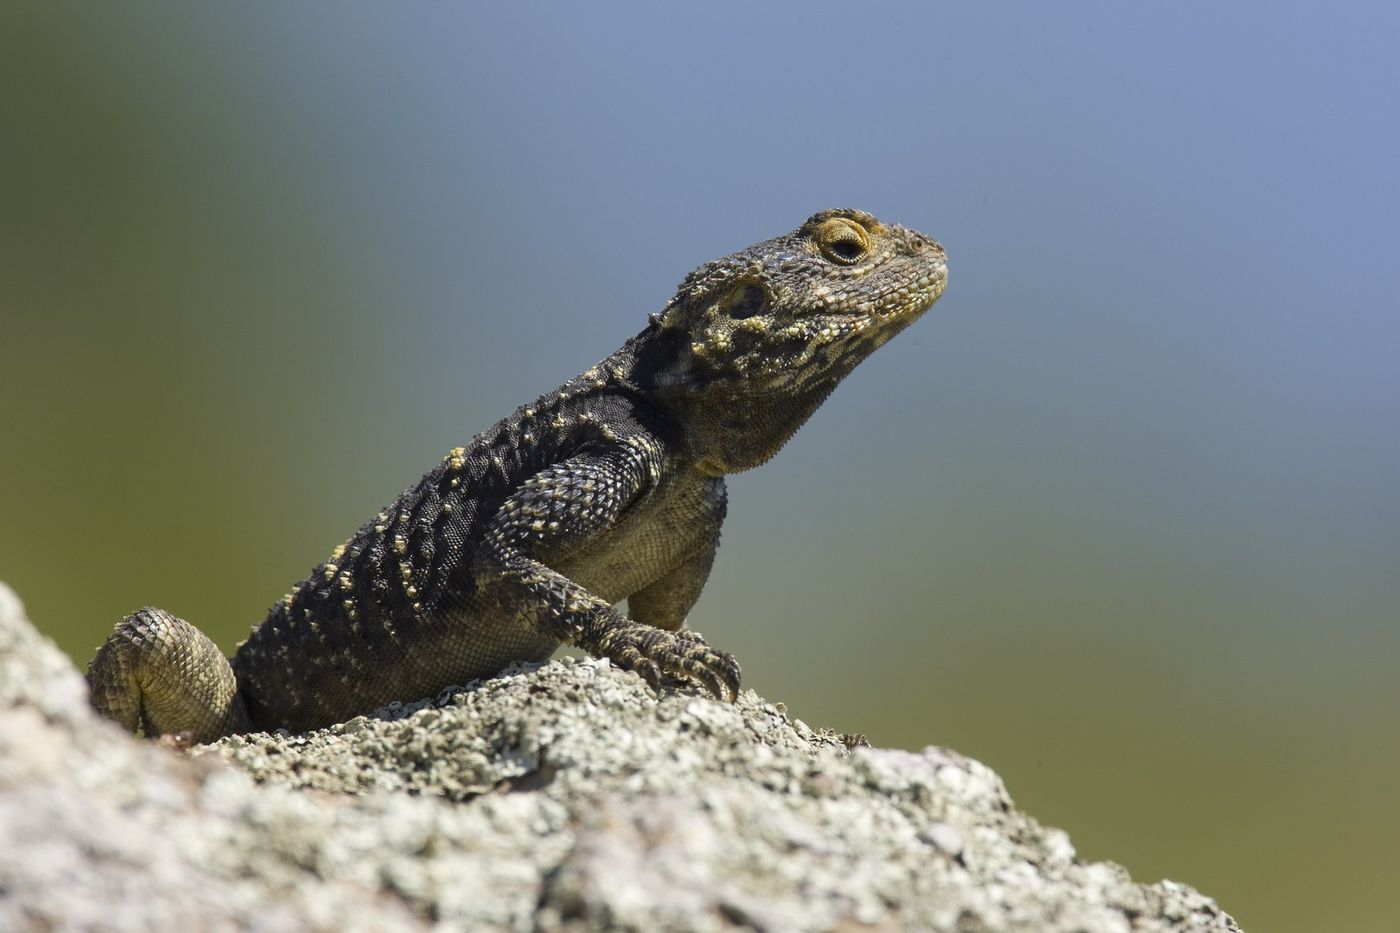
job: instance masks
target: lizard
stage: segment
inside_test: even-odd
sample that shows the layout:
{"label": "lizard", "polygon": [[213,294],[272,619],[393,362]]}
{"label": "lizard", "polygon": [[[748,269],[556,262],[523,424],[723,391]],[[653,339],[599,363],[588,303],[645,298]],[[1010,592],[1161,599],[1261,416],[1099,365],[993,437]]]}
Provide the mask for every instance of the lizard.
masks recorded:
{"label": "lizard", "polygon": [[340,545],[285,596],[228,660],[205,633],[160,608],[142,608],[119,621],[88,667],[93,706],[128,730],[205,742],[230,734],[273,730],[308,731],[495,674],[514,661],[543,661],[563,642],[639,675],[656,690],[665,676],[693,681],[720,700],[737,699],[741,666],[683,625],[711,571],[727,501],[725,476],[766,463],[861,361],[923,314],[942,294],[947,278],[946,253],[935,239],[856,209],[817,212],[797,229],[696,268],[643,330],[602,361],[448,453],[429,473]]}

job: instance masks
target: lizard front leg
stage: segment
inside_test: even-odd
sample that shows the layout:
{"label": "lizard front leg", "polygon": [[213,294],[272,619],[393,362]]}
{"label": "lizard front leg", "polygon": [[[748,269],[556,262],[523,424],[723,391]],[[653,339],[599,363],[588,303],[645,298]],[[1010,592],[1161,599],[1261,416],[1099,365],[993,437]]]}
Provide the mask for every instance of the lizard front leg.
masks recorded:
{"label": "lizard front leg", "polygon": [[627,618],[604,600],[546,564],[591,545],[658,482],[664,465],[659,446],[648,438],[632,438],[574,457],[534,475],[504,502],[483,538],[477,585],[523,623],[639,674],[655,688],[663,673],[695,679],[719,698],[736,699],[741,670],[732,655],[712,649],[693,633],[670,631]]}
{"label": "lizard front leg", "polygon": [[[709,576],[718,548],[721,526],[727,510],[727,491],[722,477],[714,477],[703,486],[701,494],[695,498],[689,520],[696,528],[696,550],[655,581],[628,596],[628,612],[636,621],[671,631],[681,631],[688,614],[696,602]],[[698,638],[697,634],[683,633]]]}

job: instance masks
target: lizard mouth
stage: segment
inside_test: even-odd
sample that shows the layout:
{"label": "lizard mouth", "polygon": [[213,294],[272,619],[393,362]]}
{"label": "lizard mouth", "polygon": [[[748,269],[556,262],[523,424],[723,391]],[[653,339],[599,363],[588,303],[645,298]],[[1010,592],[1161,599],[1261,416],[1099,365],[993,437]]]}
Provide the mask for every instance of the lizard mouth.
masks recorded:
{"label": "lizard mouth", "polygon": [[874,293],[869,300],[853,310],[855,319],[883,328],[891,324],[907,325],[922,315],[941,297],[947,282],[947,261],[940,256],[920,265],[912,276],[901,276],[892,280],[887,288]]}
{"label": "lizard mouth", "polygon": [[940,259],[933,263],[910,285],[896,289],[896,296],[908,294],[909,302],[902,308],[898,307],[893,311],[894,316],[910,315],[917,317],[934,304],[941,296],[947,282],[947,267],[946,260]]}
{"label": "lizard mouth", "polygon": [[896,309],[896,313],[912,313],[917,317],[940,298],[947,282],[947,261],[946,252],[939,242],[916,231],[900,228],[910,260],[918,263],[912,281],[900,282],[895,290],[896,296],[908,294],[910,301],[902,312]]}
{"label": "lizard mouth", "polygon": [[[880,347],[917,320],[936,303],[943,293],[947,280],[947,263],[941,246],[919,234],[912,234],[917,238],[910,250],[916,254],[906,258],[912,267],[893,274],[884,288],[873,290],[869,298],[838,317],[842,323],[828,329],[838,338],[833,343],[847,345],[836,352],[850,355],[857,361]],[[919,256],[930,251],[934,251],[932,255]]]}

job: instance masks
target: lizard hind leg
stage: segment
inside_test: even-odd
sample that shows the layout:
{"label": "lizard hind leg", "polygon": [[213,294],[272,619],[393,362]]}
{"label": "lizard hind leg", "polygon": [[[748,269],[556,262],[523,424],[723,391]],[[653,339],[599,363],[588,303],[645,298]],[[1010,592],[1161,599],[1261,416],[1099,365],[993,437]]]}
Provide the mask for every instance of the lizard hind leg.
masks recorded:
{"label": "lizard hind leg", "polygon": [[209,742],[225,735],[253,730],[229,662],[206,635],[185,621],[157,608],[144,608],[120,621],[89,665],[87,677],[95,709],[133,732],[139,727],[149,736],[168,734],[188,735],[193,742]]}

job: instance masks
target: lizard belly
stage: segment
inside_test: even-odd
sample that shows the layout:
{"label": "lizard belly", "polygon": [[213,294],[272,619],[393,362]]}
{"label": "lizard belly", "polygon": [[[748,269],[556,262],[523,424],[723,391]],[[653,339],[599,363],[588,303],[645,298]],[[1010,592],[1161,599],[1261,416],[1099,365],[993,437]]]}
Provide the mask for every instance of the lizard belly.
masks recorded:
{"label": "lizard belly", "polygon": [[519,620],[479,595],[450,600],[424,616],[408,637],[391,635],[389,626],[367,624],[354,633],[342,632],[343,644],[331,651],[323,642],[307,638],[277,643],[275,661],[261,652],[241,650],[234,660],[240,691],[255,722],[263,728],[283,727],[295,731],[322,727],[368,712],[395,700],[409,701],[435,695],[445,688],[495,674],[512,662],[544,660],[557,648],[558,640],[520,624]]}
{"label": "lizard belly", "polygon": [[[406,666],[415,672],[412,678],[399,678],[384,685],[384,692],[390,695],[388,699],[418,697],[436,694],[446,687],[493,675],[513,662],[545,660],[558,646],[558,640],[520,623],[519,619],[482,597],[475,597],[462,606],[444,605],[427,616],[421,635],[405,653]],[[416,690],[405,692],[406,681],[411,681]]]}

